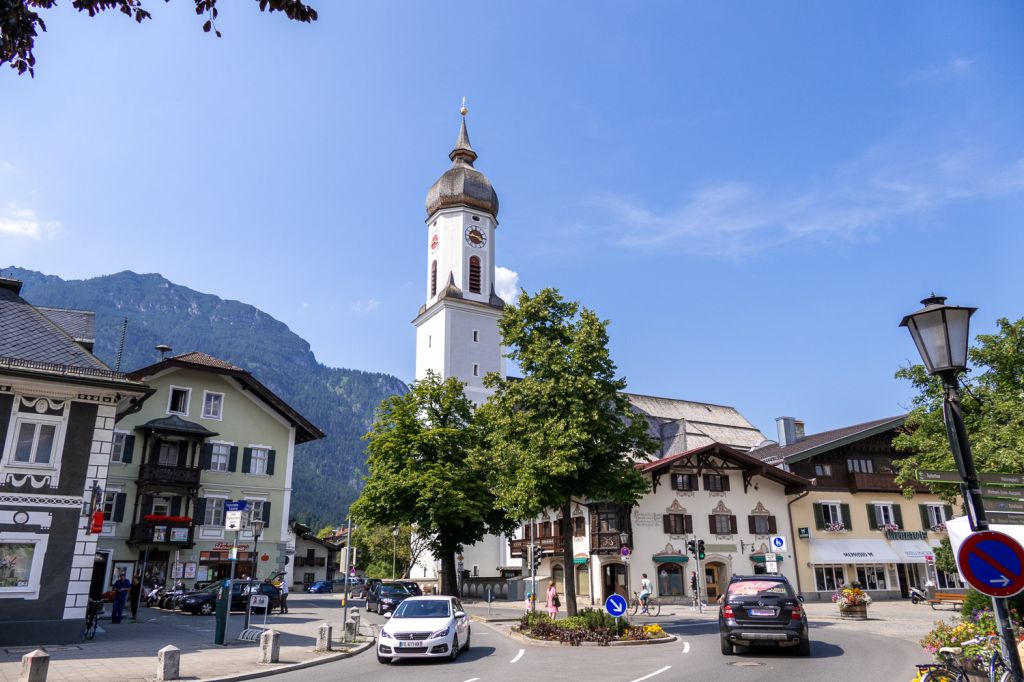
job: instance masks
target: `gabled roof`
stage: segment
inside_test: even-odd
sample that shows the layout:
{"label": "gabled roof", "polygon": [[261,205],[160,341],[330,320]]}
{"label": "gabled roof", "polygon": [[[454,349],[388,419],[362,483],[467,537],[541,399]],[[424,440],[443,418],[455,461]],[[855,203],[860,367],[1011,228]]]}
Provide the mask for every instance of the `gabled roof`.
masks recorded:
{"label": "gabled roof", "polygon": [[38,310],[44,314],[77,342],[92,345],[95,341],[95,315],[93,311],[36,306]]}
{"label": "gabled roof", "polygon": [[810,435],[794,443],[784,446],[774,443],[751,451],[750,455],[774,466],[780,466],[783,462],[789,464],[808,459],[814,456],[887,431],[902,426],[907,415],[898,415]]}
{"label": "gabled roof", "polygon": [[690,450],[713,443],[720,443],[738,449],[747,450],[764,441],[764,435],[733,407],[692,401],[628,393],[623,393],[633,408],[646,416],[650,426],[650,435],[663,443],[663,452],[668,453]]}
{"label": "gabled roof", "polygon": [[167,358],[157,363],[131,372],[128,376],[140,380],[144,380],[168,369],[180,368],[211,372],[232,377],[296,427],[296,443],[302,443],[326,437],[324,433],[254,377],[246,370],[202,352],[195,351]]}
{"label": "gabled roof", "polygon": [[684,463],[690,460],[696,459],[699,455],[711,452],[724,459],[729,460],[746,469],[785,486],[788,492],[798,492],[812,485],[810,481],[800,476],[771,465],[750,455],[721,444],[715,443],[687,451],[674,454],[652,461],[644,463],[638,463],[637,467],[644,473],[655,474],[666,472],[674,463]]}

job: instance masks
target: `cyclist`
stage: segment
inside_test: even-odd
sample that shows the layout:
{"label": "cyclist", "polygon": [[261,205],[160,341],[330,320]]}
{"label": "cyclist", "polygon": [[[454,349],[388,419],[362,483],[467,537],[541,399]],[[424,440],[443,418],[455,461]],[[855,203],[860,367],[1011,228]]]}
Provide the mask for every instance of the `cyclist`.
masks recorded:
{"label": "cyclist", "polygon": [[648,599],[653,591],[653,587],[652,584],[648,578],[646,573],[643,572],[641,582],[641,589],[639,597],[642,607],[642,614],[648,614]]}

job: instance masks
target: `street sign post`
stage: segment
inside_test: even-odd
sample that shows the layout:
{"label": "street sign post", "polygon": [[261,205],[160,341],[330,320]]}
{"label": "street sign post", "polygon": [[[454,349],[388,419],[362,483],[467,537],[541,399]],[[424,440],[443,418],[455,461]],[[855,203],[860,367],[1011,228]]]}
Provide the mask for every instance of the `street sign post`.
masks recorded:
{"label": "street sign post", "polygon": [[627,607],[627,601],[623,596],[617,593],[613,593],[607,598],[604,605],[606,611],[611,615],[615,617],[620,617],[625,614]]}
{"label": "street sign post", "polygon": [[771,536],[770,541],[771,548],[773,552],[784,553],[787,549],[786,536],[776,535],[775,536]]}
{"label": "street sign post", "polygon": [[993,512],[987,511],[986,515],[989,522],[994,524],[1005,525],[1024,525],[1024,514],[1001,512]]}
{"label": "street sign post", "polygon": [[988,485],[981,485],[980,490],[983,497],[994,498],[1006,498],[1020,500],[1024,500],[1024,488],[1018,487],[1008,487]]}
{"label": "street sign post", "polygon": [[960,570],[967,582],[980,592],[991,597],[1010,597],[1024,590],[1024,549],[1013,537],[997,531],[984,530],[973,533],[966,538],[959,548],[957,559]]}
{"label": "street sign post", "polygon": [[962,483],[963,479],[959,473],[954,471],[922,470],[918,470],[918,480],[928,482],[937,482]]}
{"label": "street sign post", "polygon": [[239,531],[244,529],[245,525],[247,506],[247,501],[243,500],[235,501],[225,499],[224,505],[225,529],[230,530]]}
{"label": "street sign post", "polygon": [[1004,499],[995,500],[989,499],[983,499],[983,505],[986,511],[990,511],[1014,513],[1024,512],[1024,501]]}

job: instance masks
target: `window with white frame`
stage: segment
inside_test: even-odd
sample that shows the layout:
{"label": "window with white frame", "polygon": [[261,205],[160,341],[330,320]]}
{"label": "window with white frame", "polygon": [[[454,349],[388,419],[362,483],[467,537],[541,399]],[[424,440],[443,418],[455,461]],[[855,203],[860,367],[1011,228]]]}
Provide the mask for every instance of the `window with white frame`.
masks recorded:
{"label": "window with white frame", "polygon": [[204,512],[203,525],[221,527],[224,525],[224,503],[226,498],[212,497],[206,497]]}
{"label": "window with white frame", "polygon": [[832,476],[832,469],[830,464],[815,464],[814,470],[815,472],[815,476]]}
{"label": "window with white frame", "polygon": [[862,459],[859,458],[855,459],[847,459],[847,468],[850,473],[874,473],[874,468],[873,461],[869,459]]}
{"label": "window with white frame", "polygon": [[948,520],[945,514],[945,507],[941,504],[927,504],[926,509],[929,523],[928,528],[934,528],[943,524]]}
{"label": "window with white frame", "polygon": [[152,514],[166,516],[170,514],[170,498],[168,497],[157,496],[153,498],[152,505]]}
{"label": "window with white frame", "polygon": [[123,432],[114,432],[111,449],[111,462],[120,463],[124,461],[125,447],[128,434]]}
{"label": "window with white frame", "polygon": [[20,465],[53,466],[56,458],[56,448],[62,423],[61,418],[33,417],[18,415],[14,421],[14,445],[11,463]]}
{"label": "window with white frame", "polygon": [[845,583],[845,576],[843,567],[840,565],[819,565],[814,567],[815,581],[815,589],[818,591],[834,591],[841,585]]}
{"label": "window with white frame", "polygon": [[247,505],[250,511],[250,519],[253,521],[263,521],[263,510],[264,500],[260,499],[247,499]]}
{"label": "window with white frame", "polygon": [[864,590],[887,590],[886,571],[884,565],[857,565],[857,578]]}
{"label": "window with white frame", "polygon": [[178,454],[179,450],[177,442],[162,442],[160,445],[158,459],[160,465],[169,466],[176,466],[178,462]]}
{"label": "window with white frame", "polygon": [[252,448],[251,451],[250,468],[249,473],[256,474],[267,474],[267,469],[268,455],[269,451],[264,448]]}
{"label": "window with white frame", "polygon": [[893,506],[890,504],[882,504],[876,503],[874,506],[875,519],[877,527],[881,528],[888,525],[896,523],[893,510]]}
{"label": "window with white frame", "polygon": [[713,516],[715,524],[714,525],[714,533],[721,535],[726,535],[731,534],[731,515],[717,514]]}
{"label": "window with white frame", "polygon": [[49,536],[35,533],[6,532],[0,534],[0,593],[15,593],[28,598],[39,593],[40,579]]}
{"label": "window with white frame", "polygon": [[844,525],[841,508],[841,503],[822,502],[821,507],[824,522],[826,526],[833,524]]}
{"label": "window with white frame", "polygon": [[210,471],[226,472],[229,470],[229,465],[231,446],[224,444],[213,444],[211,448]]}
{"label": "window with white frame", "polygon": [[955,572],[950,573],[936,569],[938,586],[941,589],[962,589],[964,586],[959,577]]}
{"label": "window with white frame", "polygon": [[105,521],[112,521],[116,505],[117,495],[121,492],[117,490],[106,489],[103,494],[102,509]]}
{"label": "window with white frame", "polygon": [[203,418],[217,420],[222,419],[222,411],[224,394],[207,391],[205,391],[203,405]]}
{"label": "window with white frame", "polygon": [[187,415],[191,388],[187,388],[171,386],[167,411],[171,414]]}

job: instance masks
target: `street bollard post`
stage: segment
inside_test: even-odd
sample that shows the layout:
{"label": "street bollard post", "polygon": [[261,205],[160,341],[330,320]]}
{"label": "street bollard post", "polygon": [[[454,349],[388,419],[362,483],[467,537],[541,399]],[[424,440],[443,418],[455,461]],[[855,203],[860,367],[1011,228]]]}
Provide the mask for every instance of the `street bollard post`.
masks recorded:
{"label": "street bollard post", "polygon": [[330,651],[332,646],[332,642],[333,628],[329,623],[325,623],[319,626],[316,647],[316,651]]}
{"label": "street bollard post", "polygon": [[278,663],[280,655],[279,633],[272,629],[265,631],[260,637],[260,664]]}
{"label": "street bollard post", "polygon": [[22,662],[20,674],[18,678],[19,682],[46,682],[50,657],[48,653],[41,649],[37,649],[21,657]]}
{"label": "street bollard post", "polygon": [[176,647],[172,645],[167,645],[158,651],[157,671],[156,680],[160,681],[179,680],[180,664],[180,650]]}

